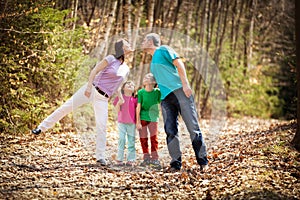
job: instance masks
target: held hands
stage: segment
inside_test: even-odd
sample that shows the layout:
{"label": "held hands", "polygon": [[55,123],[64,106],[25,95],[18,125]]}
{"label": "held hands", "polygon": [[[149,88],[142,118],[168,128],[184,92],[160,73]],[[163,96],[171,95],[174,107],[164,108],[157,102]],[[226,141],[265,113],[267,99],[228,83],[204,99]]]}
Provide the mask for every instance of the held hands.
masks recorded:
{"label": "held hands", "polygon": [[141,123],[136,123],[136,126],[137,130],[141,130],[142,128],[142,127]]}

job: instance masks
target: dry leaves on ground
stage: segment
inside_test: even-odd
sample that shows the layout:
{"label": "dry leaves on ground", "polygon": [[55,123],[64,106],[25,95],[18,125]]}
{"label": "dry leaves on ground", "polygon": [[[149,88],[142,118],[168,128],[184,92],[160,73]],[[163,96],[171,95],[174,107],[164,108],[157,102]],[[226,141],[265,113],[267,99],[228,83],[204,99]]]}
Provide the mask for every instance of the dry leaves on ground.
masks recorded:
{"label": "dry leaves on ground", "polygon": [[[222,131],[217,141],[211,141],[208,132],[206,121],[201,122],[202,130],[208,145],[209,161],[209,170],[205,173],[200,172],[194,158],[193,151],[184,128],[181,129],[183,158],[183,167],[180,172],[172,173],[165,172],[169,159],[165,146],[165,137],[161,130],[159,139],[161,149],[160,158],[164,168],[160,170],[151,168],[135,167],[117,167],[113,165],[103,167],[97,164],[90,149],[86,148],[81,135],[70,132],[56,133],[44,133],[38,136],[27,134],[20,136],[8,135],[4,133],[0,134],[1,155],[0,168],[0,199],[54,199],[59,198],[82,199],[162,199],[300,199],[300,154],[291,147],[289,143],[294,135],[296,126],[294,122],[271,120],[263,120],[248,118],[238,119],[228,119],[227,124]],[[113,164],[115,156],[117,141],[117,133],[108,133],[108,145],[107,150],[109,159]],[[140,145],[137,139],[137,148],[138,160],[141,161],[141,152]]]}

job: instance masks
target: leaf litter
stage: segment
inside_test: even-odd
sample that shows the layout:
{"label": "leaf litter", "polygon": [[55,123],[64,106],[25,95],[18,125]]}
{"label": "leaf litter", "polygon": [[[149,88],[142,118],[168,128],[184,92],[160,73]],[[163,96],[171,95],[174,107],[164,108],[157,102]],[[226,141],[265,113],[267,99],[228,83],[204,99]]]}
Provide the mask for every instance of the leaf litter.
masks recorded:
{"label": "leaf litter", "polygon": [[[130,167],[124,166],[120,167],[113,164],[116,158],[118,135],[113,125],[109,128],[107,150],[108,158],[110,165],[105,167],[97,165],[92,148],[94,144],[93,137],[88,140],[93,142],[87,147],[82,135],[69,131],[58,133],[49,132],[36,136],[29,133],[21,136],[9,135],[5,133],[0,134],[1,155],[0,168],[0,199],[54,199],[58,198],[79,199],[197,199],[300,199],[300,154],[291,147],[290,143],[296,131],[296,121],[265,120],[252,118],[243,118],[241,119],[228,119],[227,124],[218,136],[217,140],[210,140],[213,136],[208,134],[208,121],[201,120],[201,128],[208,147],[209,167],[207,172],[201,172],[196,162],[189,138],[185,128],[181,125],[180,130],[181,144],[183,155],[183,166],[181,171],[172,173],[166,171],[170,160],[165,143],[165,135],[161,127],[159,133],[160,157],[162,169],[138,166]],[[142,151],[137,137],[136,143],[138,163],[142,161]]]}

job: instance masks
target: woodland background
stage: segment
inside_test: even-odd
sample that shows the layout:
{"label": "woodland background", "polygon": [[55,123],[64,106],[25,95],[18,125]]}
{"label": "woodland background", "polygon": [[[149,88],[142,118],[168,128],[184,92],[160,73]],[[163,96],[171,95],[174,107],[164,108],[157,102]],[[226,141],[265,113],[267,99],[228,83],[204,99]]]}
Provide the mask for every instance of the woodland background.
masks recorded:
{"label": "woodland background", "polygon": [[[295,119],[300,117],[300,105],[297,99],[297,90],[300,99],[300,73],[296,73],[296,64],[300,69],[300,56],[299,31],[299,12],[295,13],[298,1],[288,0],[140,0],[0,0],[0,93],[1,97],[0,116],[0,199],[197,199],[300,199],[300,154],[291,143],[300,145],[300,126]],[[149,69],[150,57],[142,52],[139,46],[145,34],[151,31],[161,33],[163,44],[170,44],[182,57],[186,65],[188,77],[193,88],[199,113],[199,123],[208,148],[209,168],[206,173],[199,172],[186,128],[179,122],[179,128],[183,153],[183,166],[181,171],[176,173],[168,173],[169,159],[162,120],[159,123],[159,152],[162,170],[139,167],[118,167],[114,165],[118,138],[115,112],[110,112],[107,130],[107,150],[109,166],[105,167],[98,165],[94,157],[95,135],[93,129],[93,109],[85,106],[59,122],[55,128],[38,136],[31,134],[30,130],[74,93],[87,79],[88,74],[97,61],[112,51],[112,43],[119,37],[126,37],[136,49],[130,60],[131,73],[129,78],[135,81],[136,85],[140,86],[141,78]],[[223,128],[217,135],[211,131],[211,119],[215,118],[227,123],[218,123]],[[142,161],[142,150],[136,137],[137,162]],[[221,108],[219,114],[214,106]]]}
{"label": "woodland background", "polygon": [[[121,35],[129,39],[134,47],[138,47],[143,35],[134,34],[133,30],[144,29],[145,33],[153,30],[159,33],[167,29],[190,37],[184,43],[187,48],[192,41],[200,45],[218,68],[225,92],[227,117],[252,116],[265,118],[290,119],[296,119],[296,68],[295,23],[295,2],[291,0],[269,0],[265,1],[251,0],[185,0],[170,1],[156,0],[141,1],[129,0],[108,1],[88,0],[62,0],[58,1],[44,0],[33,1],[29,0],[2,0],[0,8],[0,31],[1,81],[0,94],[2,98],[2,105],[0,109],[0,132],[23,133],[32,128],[70,96],[73,92],[79,74],[88,74],[94,63],[109,52],[110,45],[109,41],[116,35]],[[185,60],[190,81],[194,91],[201,118],[209,118],[212,108],[212,104],[210,96],[211,82],[204,82],[203,74],[195,73],[195,65],[189,64],[189,60]],[[139,86],[141,78],[148,70],[149,57],[137,51],[132,59],[132,70],[131,77]],[[62,120],[60,126],[73,128],[65,124],[72,124],[71,116]],[[172,33],[167,37],[163,38],[163,43],[172,45]]]}

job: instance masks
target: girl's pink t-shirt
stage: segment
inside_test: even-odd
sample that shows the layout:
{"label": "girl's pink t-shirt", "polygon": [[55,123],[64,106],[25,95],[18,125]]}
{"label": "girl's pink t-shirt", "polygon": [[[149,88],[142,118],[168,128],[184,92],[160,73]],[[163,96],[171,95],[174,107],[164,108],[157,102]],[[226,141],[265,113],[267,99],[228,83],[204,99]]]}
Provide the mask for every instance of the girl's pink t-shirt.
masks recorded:
{"label": "girl's pink t-shirt", "polygon": [[[132,96],[126,96],[123,94],[124,103],[120,106],[120,110],[118,113],[118,121],[119,123],[134,124],[136,123],[136,112],[137,102],[137,98]],[[116,97],[113,103],[113,104],[115,107],[120,98]]]}

